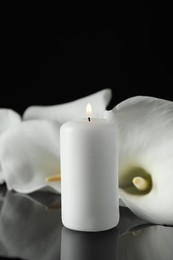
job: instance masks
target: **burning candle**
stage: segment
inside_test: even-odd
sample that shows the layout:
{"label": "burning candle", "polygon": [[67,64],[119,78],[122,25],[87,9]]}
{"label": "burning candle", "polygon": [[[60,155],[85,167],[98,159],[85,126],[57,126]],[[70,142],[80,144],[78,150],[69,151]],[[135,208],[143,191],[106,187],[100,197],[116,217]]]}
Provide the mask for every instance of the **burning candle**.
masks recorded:
{"label": "burning candle", "polygon": [[61,191],[62,213],[62,221],[64,226],[71,229],[81,231],[89,231],[91,232],[107,230],[113,228],[118,224],[119,218],[118,189],[117,156],[116,126],[114,122],[104,119],[92,117],[92,109],[89,103],[86,110],[86,118],[80,119],[73,121],[69,121],[63,124],[60,129],[60,156],[61,178]]}

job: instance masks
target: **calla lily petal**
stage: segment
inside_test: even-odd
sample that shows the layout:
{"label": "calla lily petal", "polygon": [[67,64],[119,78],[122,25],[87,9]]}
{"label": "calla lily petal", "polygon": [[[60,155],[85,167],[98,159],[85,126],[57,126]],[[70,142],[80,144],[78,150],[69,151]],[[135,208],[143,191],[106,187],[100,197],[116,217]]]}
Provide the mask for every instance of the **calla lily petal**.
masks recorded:
{"label": "calla lily petal", "polygon": [[[0,135],[4,133],[7,130],[11,128],[16,126],[17,125],[21,122],[21,116],[16,112],[10,109],[7,109],[3,108],[1,109],[0,110]],[[4,181],[2,173],[1,164],[0,166],[0,184],[4,182]]]}
{"label": "calla lily petal", "polygon": [[64,104],[49,106],[34,106],[28,107],[24,113],[23,118],[24,120],[37,119],[47,119],[56,120],[61,123],[77,118],[81,118],[86,117],[85,111],[87,103],[91,103],[93,110],[93,117],[102,117],[105,110],[110,101],[112,94],[111,89],[105,89],[95,93],[79,99]]}
{"label": "calla lily petal", "polygon": [[10,128],[15,126],[21,122],[21,116],[16,112],[10,109],[0,109],[0,134],[2,134],[2,133]]}
{"label": "calla lily petal", "polygon": [[[160,224],[173,224],[173,103],[169,101],[152,97],[142,96],[136,96],[128,99],[116,106],[112,111],[118,127],[119,153],[119,177],[120,195],[125,204],[139,217],[149,222]],[[136,189],[132,182],[134,177],[141,177],[147,180],[149,184],[146,191]]]}
{"label": "calla lily petal", "polygon": [[14,190],[18,192],[25,193],[29,193],[39,189],[45,188],[56,192],[60,192],[60,184],[56,182],[57,183],[46,183],[45,178],[50,175],[59,174],[60,168],[59,157],[59,124],[57,121],[41,120],[33,120],[29,121],[26,121],[12,129],[3,134],[0,139],[0,155],[1,165],[5,181],[7,185],[8,190]]}
{"label": "calla lily petal", "polygon": [[47,118],[52,120],[34,120],[24,121],[21,126],[14,129],[0,139],[0,146],[1,176],[6,183],[9,190],[13,189],[14,190],[23,193],[30,193],[38,189],[47,190],[52,190],[57,192],[61,192],[60,182],[52,182],[46,181],[49,177],[60,174],[59,163],[59,128],[62,123],[68,120],[86,116],[85,114],[86,106],[89,102],[93,105],[94,115],[99,117],[103,116],[105,109],[109,102],[112,96],[111,89],[105,89],[96,93],[80,99],[64,104],[55,106],[43,107],[31,107],[26,110],[23,116],[24,119],[32,119],[39,118],[37,119]]}

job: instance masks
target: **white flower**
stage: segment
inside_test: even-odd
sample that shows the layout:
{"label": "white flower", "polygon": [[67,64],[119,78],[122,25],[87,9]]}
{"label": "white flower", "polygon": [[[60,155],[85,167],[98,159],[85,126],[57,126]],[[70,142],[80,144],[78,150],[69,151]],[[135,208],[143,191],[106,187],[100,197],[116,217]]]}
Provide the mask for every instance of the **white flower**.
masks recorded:
{"label": "white flower", "polygon": [[[0,135],[1,135],[6,131],[18,125],[21,121],[21,116],[16,112],[10,109],[1,108],[0,111]],[[0,166],[0,184],[4,182],[2,174],[1,163]]]}
{"label": "white flower", "polygon": [[53,182],[49,184],[45,182],[45,177],[52,175],[59,174],[60,170],[59,155],[59,124],[57,121],[39,120],[31,120],[22,123],[14,128],[6,132],[1,136],[0,141],[0,155],[2,171],[5,182],[7,184],[8,190],[14,190],[18,192],[25,193],[29,193],[41,189],[45,187],[58,191],[60,190],[60,184]]}
{"label": "white flower", "polygon": [[[173,225],[173,102],[152,97],[139,96],[130,98],[119,104],[114,109],[105,112],[105,116],[116,121],[118,130],[119,184],[120,196],[126,206],[140,218],[151,223]],[[24,119],[30,119],[19,124],[4,132],[0,137],[0,160],[1,166],[0,179],[5,181],[9,190],[11,189],[23,193],[29,193],[39,189],[50,189],[55,192],[61,192],[60,182],[46,182],[44,178],[54,175],[60,174],[59,129],[63,122],[85,116],[85,110],[87,103],[91,103],[95,108],[95,112],[94,116],[102,117],[110,100],[111,94],[110,89],[106,89],[89,96],[65,104],[48,107],[31,107],[24,112]],[[10,124],[9,122],[4,129],[8,129]],[[20,122],[20,118],[17,115],[17,121]],[[49,120],[40,120],[42,117]],[[37,117],[39,120],[32,120]]]}
{"label": "white flower", "polygon": [[120,195],[125,204],[139,217],[147,221],[159,224],[173,224],[173,102],[152,97],[140,96],[136,96],[128,99],[116,106],[111,112],[112,112],[117,123],[118,129],[119,153],[119,177]]}
{"label": "white flower", "polygon": [[72,119],[78,118],[82,118],[86,117],[85,110],[87,103],[91,103],[93,110],[93,117],[102,117],[106,108],[107,104],[108,105],[112,95],[111,89],[104,89],[95,93],[79,99],[63,104],[51,106],[32,106],[26,109],[24,113],[23,118],[24,120],[37,119],[47,119],[56,120],[62,124],[63,123]]}
{"label": "white flower", "polygon": [[[96,115],[101,116],[105,110],[111,97],[111,93],[110,89],[105,89],[89,96],[69,103],[49,108],[29,109],[25,115],[33,115],[30,117],[36,118],[34,117],[42,118],[44,116],[52,120],[30,120],[24,121],[19,125],[1,135],[0,140],[0,153],[1,171],[0,175],[2,180],[4,180],[7,186],[8,190],[14,190],[23,193],[30,193],[36,190],[45,189],[60,193],[61,191],[61,187],[60,182],[47,182],[46,178],[50,176],[60,175],[59,132],[60,127],[63,121],[70,120],[81,117],[86,117],[85,112],[86,106],[89,101],[95,106]],[[52,117],[55,117],[53,121]]]}
{"label": "white flower", "polygon": [[10,109],[1,108],[0,111],[0,134],[2,134],[2,133],[10,128],[14,127],[20,123],[21,121],[21,116],[16,112]]}

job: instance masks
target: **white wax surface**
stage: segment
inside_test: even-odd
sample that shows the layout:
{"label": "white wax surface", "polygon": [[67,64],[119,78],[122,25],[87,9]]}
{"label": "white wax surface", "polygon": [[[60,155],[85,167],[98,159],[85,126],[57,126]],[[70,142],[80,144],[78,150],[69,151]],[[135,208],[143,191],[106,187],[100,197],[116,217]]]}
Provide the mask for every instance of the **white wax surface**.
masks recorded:
{"label": "white wax surface", "polygon": [[87,119],[85,119],[78,121],[70,121],[62,125],[60,131],[61,182],[62,186],[61,194],[62,204],[62,223],[68,228],[83,231],[101,231],[110,229],[117,225],[119,218],[118,189],[117,156],[116,127],[114,122],[102,119],[91,119],[90,123]]}

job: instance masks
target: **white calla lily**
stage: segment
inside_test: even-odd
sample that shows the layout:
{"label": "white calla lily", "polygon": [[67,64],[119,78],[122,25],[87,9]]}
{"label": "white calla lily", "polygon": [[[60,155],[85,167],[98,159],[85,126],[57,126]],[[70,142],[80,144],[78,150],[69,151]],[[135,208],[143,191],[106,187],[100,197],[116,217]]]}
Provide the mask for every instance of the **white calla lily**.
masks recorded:
{"label": "white calla lily", "polygon": [[[21,116],[16,112],[11,109],[1,108],[0,111],[0,135],[4,133],[7,130],[12,128],[13,127],[17,126],[21,121]],[[4,182],[4,179],[2,174],[1,163],[0,165],[0,184]]]}
{"label": "white calla lily", "polygon": [[[43,189],[50,189],[55,192],[61,193],[60,177],[59,132],[60,125],[67,120],[73,119],[86,116],[85,113],[86,106],[88,102],[92,103],[95,110],[94,116],[102,116],[110,100],[112,94],[110,89],[105,89],[91,95],[65,104],[47,107],[31,107],[26,110],[24,114],[24,119],[39,118],[39,120],[32,120],[24,121],[18,126],[4,134],[0,139],[0,158],[2,170],[1,175],[7,185],[8,190],[14,190],[23,193],[30,193],[36,190]],[[41,118],[47,118],[52,120],[44,120]]]}
{"label": "white calla lily", "polygon": [[130,98],[119,104],[111,111],[117,123],[118,129],[119,151],[119,177],[120,195],[125,204],[139,217],[149,222],[152,222],[158,224],[173,224],[173,103],[169,101],[157,98],[144,96],[139,96]]}
{"label": "white calla lily", "polygon": [[23,119],[25,120],[36,119],[47,119],[56,120],[61,123],[63,123],[72,119],[86,117],[85,110],[88,103],[92,103],[93,113],[93,117],[102,117],[106,108],[109,103],[111,99],[112,95],[111,89],[104,89],[95,93],[79,99],[64,104],[49,106],[32,106],[27,108],[23,115]]}
{"label": "white calla lily", "polygon": [[51,189],[52,191],[59,192],[60,190],[60,183],[54,182],[46,183],[45,178],[52,175],[59,174],[60,168],[59,157],[59,124],[57,121],[41,120],[32,120],[30,121],[26,121],[22,123],[18,126],[4,133],[0,138],[0,157],[3,176],[7,185],[8,190],[14,190],[18,192],[24,193],[28,193],[44,188]]}
{"label": "white calla lily", "polygon": [[[46,182],[45,178],[60,175],[59,148],[59,128],[63,122],[85,116],[85,110],[87,103],[91,103],[96,116],[101,117],[105,113],[105,117],[116,120],[118,130],[119,152],[119,178],[120,196],[124,203],[139,217],[145,221],[160,224],[173,224],[173,156],[173,102],[152,97],[139,96],[130,98],[117,105],[113,110],[104,112],[110,100],[111,94],[110,89],[105,89],[94,94],[65,104],[47,107],[31,107],[26,110],[23,117],[26,121],[4,133],[0,138],[0,145],[1,179],[4,179],[9,189],[24,193],[29,193],[42,188],[50,189],[56,192],[61,192],[60,182]],[[46,118],[55,120],[27,120],[34,118]]]}
{"label": "white calla lily", "polygon": [[17,124],[21,122],[21,116],[16,112],[10,109],[2,108],[0,110],[0,134],[1,134],[5,131],[12,127],[16,126]]}

